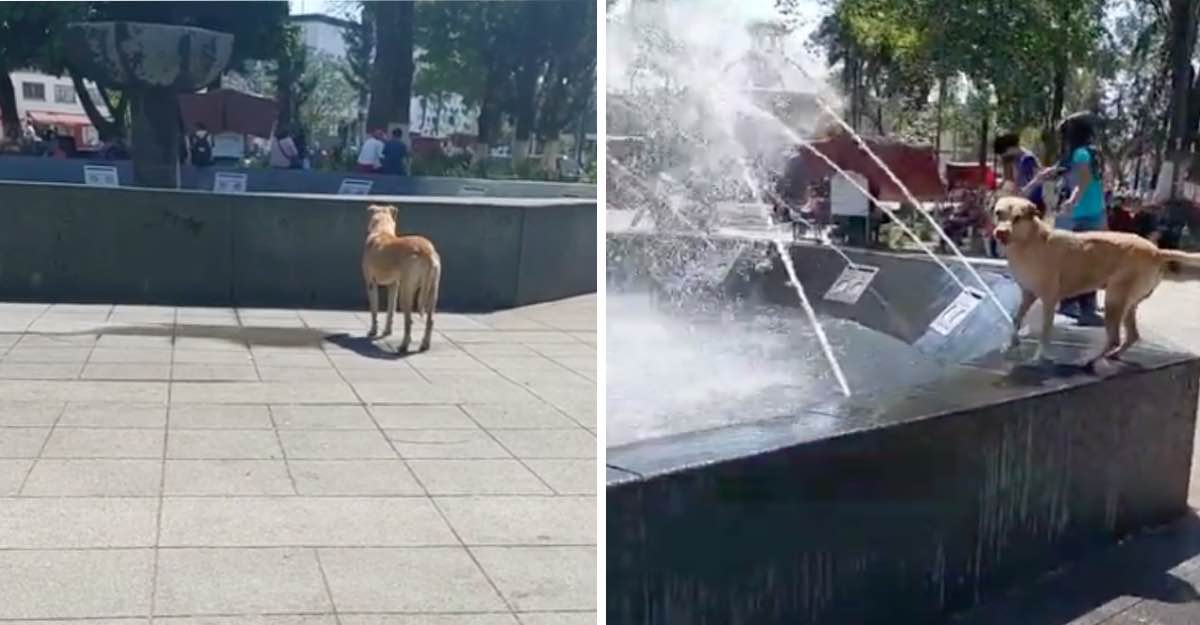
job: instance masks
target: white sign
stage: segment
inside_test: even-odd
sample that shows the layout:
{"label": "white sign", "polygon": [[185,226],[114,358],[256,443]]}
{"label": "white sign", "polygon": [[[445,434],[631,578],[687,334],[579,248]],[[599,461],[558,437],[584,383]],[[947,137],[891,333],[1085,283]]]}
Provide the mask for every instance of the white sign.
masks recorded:
{"label": "white sign", "polygon": [[879,270],[877,267],[858,265],[847,265],[825,294],[824,299],[852,305],[857,303]]}
{"label": "white sign", "polygon": [[242,134],[236,133],[222,133],[213,135],[213,158],[242,159],[245,154],[245,138]]}
{"label": "white sign", "polygon": [[245,193],[247,185],[247,175],[243,173],[225,172],[216,172],[214,180],[213,191],[217,193]]}
{"label": "white sign", "polygon": [[92,186],[119,187],[119,179],[117,170],[115,166],[100,166],[88,165],[84,167],[84,180],[86,185]]}
{"label": "white sign", "polygon": [[957,298],[932,322],[931,327],[940,334],[947,336],[964,321],[983,299],[983,293],[969,288],[959,294]]}
{"label": "white sign", "polygon": [[833,215],[854,216],[869,216],[869,198],[859,189],[868,189],[868,183],[865,177],[855,172],[847,172],[845,176],[837,174],[832,177],[830,191],[831,211]]}
{"label": "white sign", "polygon": [[486,190],[484,187],[463,185],[459,189],[458,195],[463,196],[482,196],[486,195]]}
{"label": "white sign", "polygon": [[347,178],[342,180],[338,193],[340,195],[369,195],[374,181],[368,180]]}

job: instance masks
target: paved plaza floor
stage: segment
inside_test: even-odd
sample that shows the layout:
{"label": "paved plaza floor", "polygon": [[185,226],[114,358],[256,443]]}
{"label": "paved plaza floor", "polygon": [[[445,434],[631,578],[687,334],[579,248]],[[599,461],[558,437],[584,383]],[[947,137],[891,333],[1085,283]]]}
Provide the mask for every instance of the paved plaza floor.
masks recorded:
{"label": "paved plaza floor", "polygon": [[590,625],[596,623],[596,298],[590,296],[489,314],[439,314],[431,351],[402,357],[394,353],[397,337],[375,343],[364,339],[368,315],[355,312],[0,303],[0,621],[94,619],[104,625],[167,623],[182,625]]}

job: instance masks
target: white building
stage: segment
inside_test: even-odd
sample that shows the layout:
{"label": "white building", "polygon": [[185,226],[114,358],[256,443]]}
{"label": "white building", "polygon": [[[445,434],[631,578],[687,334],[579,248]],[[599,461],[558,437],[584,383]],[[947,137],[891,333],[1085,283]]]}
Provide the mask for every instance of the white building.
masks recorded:
{"label": "white building", "polygon": [[338,59],[344,59],[347,54],[347,48],[342,34],[346,28],[352,27],[353,23],[346,20],[323,14],[301,14],[292,16],[288,19],[299,27],[302,43],[309,49],[324,53]]}
{"label": "white building", "polygon": [[[15,91],[17,112],[23,122],[30,121],[38,128],[54,128],[59,134],[73,136],[77,144],[81,146],[98,144],[99,139],[96,129],[91,123],[78,99],[73,83],[69,76],[53,76],[31,71],[18,71],[10,73]],[[94,86],[89,85],[93,101],[103,115],[108,113]]]}

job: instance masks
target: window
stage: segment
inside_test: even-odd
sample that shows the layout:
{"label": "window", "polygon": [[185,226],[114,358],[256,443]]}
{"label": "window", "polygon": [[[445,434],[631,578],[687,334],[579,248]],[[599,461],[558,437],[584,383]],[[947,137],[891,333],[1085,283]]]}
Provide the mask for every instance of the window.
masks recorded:
{"label": "window", "polygon": [[54,97],[56,103],[65,104],[76,104],[76,94],[72,85],[54,85]]}
{"label": "window", "polygon": [[32,82],[22,82],[22,92],[23,98],[27,100],[46,101],[45,84]]}

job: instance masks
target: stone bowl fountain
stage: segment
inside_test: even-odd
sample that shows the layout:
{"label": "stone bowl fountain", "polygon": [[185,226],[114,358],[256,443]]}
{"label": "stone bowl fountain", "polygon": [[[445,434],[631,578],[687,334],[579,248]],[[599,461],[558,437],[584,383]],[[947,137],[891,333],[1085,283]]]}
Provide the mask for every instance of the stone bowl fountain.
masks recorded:
{"label": "stone bowl fountain", "polygon": [[66,30],[65,47],[71,70],[101,85],[126,90],[132,97],[132,131],[134,182],[139,186],[179,188],[179,160],[181,136],[177,95],[184,92],[194,92],[212,83],[228,65],[232,54],[234,39],[233,35],[192,27],[138,22],[88,22],[69,24]]}

